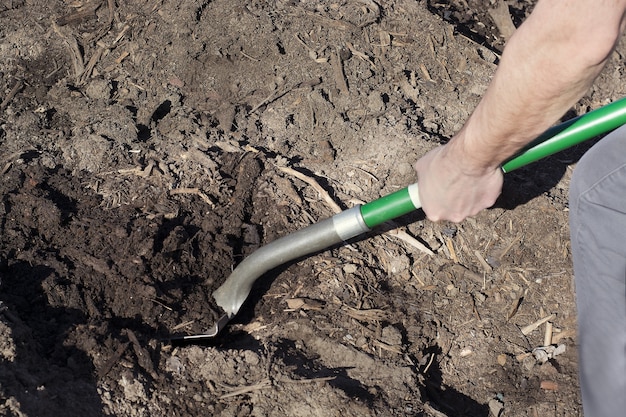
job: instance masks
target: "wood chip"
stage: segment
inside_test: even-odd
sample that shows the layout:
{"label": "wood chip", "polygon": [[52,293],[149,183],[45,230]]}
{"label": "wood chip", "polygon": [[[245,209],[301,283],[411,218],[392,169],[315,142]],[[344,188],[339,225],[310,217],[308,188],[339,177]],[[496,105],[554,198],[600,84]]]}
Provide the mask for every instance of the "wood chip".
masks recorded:
{"label": "wood chip", "polygon": [[537,321],[526,326],[521,329],[522,334],[527,335],[531,333],[538,328],[543,324],[549,321],[554,319],[556,317],[555,313],[545,317]]}
{"label": "wood chip", "polygon": [[524,299],[524,296],[520,297],[519,297],[509,312],[506,319],[507,323],[511,318],[516,315],[519,310],[519,308],[521,305]]}
{"label": "wood chip", "polygon": [[12,100],[22,88],[24,84],[23,83],[22,81],[18,80],[14,85],[9,93],[0,104],[0,112],[2,112],[7,108],[9,104]]}
{"label": "wood chip", "polygon": [[508,7],[507,3],[503,0],[498,0],[496,8],[488,10],[489,14],[503,37],[507,40],[511,37],[516,30],[516,28],[511,18]]}
{"label": "wood chip", "polygon": [[480,252],[481,251],[476,250],[475,249],[474,254],[485,271],[485,272],[489,273],[493,272],[493,268],[488,264]]}
{"label": "wood chip", "polygon": [[548,346],[552,344],[553,325],[549,320],[546,324],[544,336],[544,341],[543,346]]}
{"label": "wood chip", "polygon": [[70,54],[72,64],[74,71],[74,76],[76,80],[79,80],[84,70],[84,61],[82,53],[77,41],[71,34],[65,34],[57,24],[53,22],[52,25],[53,30],[62,38]]}
{"label": "wood chip", "polygon": [[505,366],[507,361],[507,355],[505,354],[499,354],[497,358],[497,363],[501,366]]}
{"label": "wood chip", "polygon": [[558,383],[554,381],[546,380],[544,380],[540,382],[540,387],[541,389],[553,391],[558,389]]}
{"label": "wood chip", "polygon": [[185,322],[184,322],[177,325],[172,328],[172,331],[176,331],[181,329],[187,327],[191,326],[195,321],[194,320],[190,320]]}
{"label": "wood chip", "polygon": [[308,310],[321,311],[324,305],[324,302],[317,300],[310,299],[306,298],[292,298],[285,300],[287,304],[289,310],[295,311],[296,310]]}
{"label": "wood chip", "polygon": [[450,258],[456,263],[460,263],[455,250],[454,245],[451,239],[449,238],[445,238],[445,240],[446,246],[450,254]]}

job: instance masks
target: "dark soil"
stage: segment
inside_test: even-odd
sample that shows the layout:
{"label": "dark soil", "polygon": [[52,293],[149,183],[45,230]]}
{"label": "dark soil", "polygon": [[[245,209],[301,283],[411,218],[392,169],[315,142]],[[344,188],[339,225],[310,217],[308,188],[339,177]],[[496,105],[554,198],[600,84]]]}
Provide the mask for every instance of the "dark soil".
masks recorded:
{"label": "dark soil", "polygon": [[[474,108],[495,70],[504,39],[490,13],[498,1],[248,1],[11,1],[0,3],[0,415],[15,416],[219,416],[582,416],[577,379],[575,312],[567,218],[567,190],[572,167],[586,148],[576,148],[509,175],[498,206],[460,224],[432,224],[416,213],[352,242],[281,267],[261,278],[237,318],[212,342],[172,343],[171,336],[208,331],[221,313],[211,296],[240,261],[262,245],[335,213],[314,187],[279,168],[288,166],[318,183],[342,209],[389,193],[415,181],[411,165],[418,157],[454,134]],[[621,48],[592,91],[567,116],[577,115],[625,95]],[[532,351],[544,345],[545,324],[528,333],[522,328],[552,314],[552,344],[566,351],[541,364]],[[518,25],[531,10],[532,2],[508,2],[512,22]],[[410,236],[434,252],[431,256],[401,236]]]}

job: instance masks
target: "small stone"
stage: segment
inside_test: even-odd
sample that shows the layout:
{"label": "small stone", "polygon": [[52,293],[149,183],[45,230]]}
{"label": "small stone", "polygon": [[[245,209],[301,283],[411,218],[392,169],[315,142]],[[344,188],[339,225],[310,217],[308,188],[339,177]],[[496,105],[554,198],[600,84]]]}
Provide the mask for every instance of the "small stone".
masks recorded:
{"label": "small stone", "polygon": [[506,364],[507,360],[507,356],[504,354],[499,354],[497,358],[497,363],[501,366],[507,365]]}
{"label": "small stone", "polygon": [[459,356],[463,358],[473,354],[473,352],[472,348],[468,347],[464,347],[466,348],[461,349],[459,355]]}
{"label": "small stone", "polygon": [[488,404],[489,408],[489,416],[492,417],[498,417],[502,415],[503,405],[499,400],[495,399],[491,399]]}

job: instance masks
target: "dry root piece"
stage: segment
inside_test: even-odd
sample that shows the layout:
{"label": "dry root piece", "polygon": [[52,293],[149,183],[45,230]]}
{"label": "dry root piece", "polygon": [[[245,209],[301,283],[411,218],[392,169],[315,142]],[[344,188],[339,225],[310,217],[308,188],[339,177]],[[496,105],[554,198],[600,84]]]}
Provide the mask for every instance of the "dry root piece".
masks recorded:
{"label": "dry root piece", "polygon": [[331,209],[335,213],[340,213],[342,210],[338,204],[332,199],[330,195],[315,179],[304,174],[292,168],[284,166],[276,166],[281,171],[297,178],[305,182],[314,188],[318,193],[322,199]]}
{"label": "dry root piece", "polygon": [[403,354],[401,347],[390,345],[384,342],[378,340],[374,340],[372,343],[374,346],[380,349],[384,350],[398,354]]}
{"label": "dry root piece", "polygon": [[409,245],[426,254],[430,255],[434,255],[434,252],[432,250],[409,234],[402,230],[395,230],[391,230],[386,233],[397,238]]}
{"label": "dry root piece", "polygon": [[252,385],[235,388],[231,391],[221,396],[220,399],[224,399],[246,394],[255,391],[263,389],[270,388],[272,384],[270,379],[265,379],[257,383]]}

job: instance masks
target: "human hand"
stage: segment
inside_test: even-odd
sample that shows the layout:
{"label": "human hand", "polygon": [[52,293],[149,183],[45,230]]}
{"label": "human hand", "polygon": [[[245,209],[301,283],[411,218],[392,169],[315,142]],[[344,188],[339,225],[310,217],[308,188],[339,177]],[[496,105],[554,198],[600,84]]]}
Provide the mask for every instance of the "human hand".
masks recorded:
{"label": "human hand", "polygon": [[414,166],[418,176],[419,194],[423,210],[429,220],[434,221],[448,220],[459,223],[467,217],[473,216],[482,210],[493,205],[501,192],[503,183],[503,174],[499,167],[492,167],[486,168],[478,166],[452,143],[448,143],[429,152],[417,161]]}

